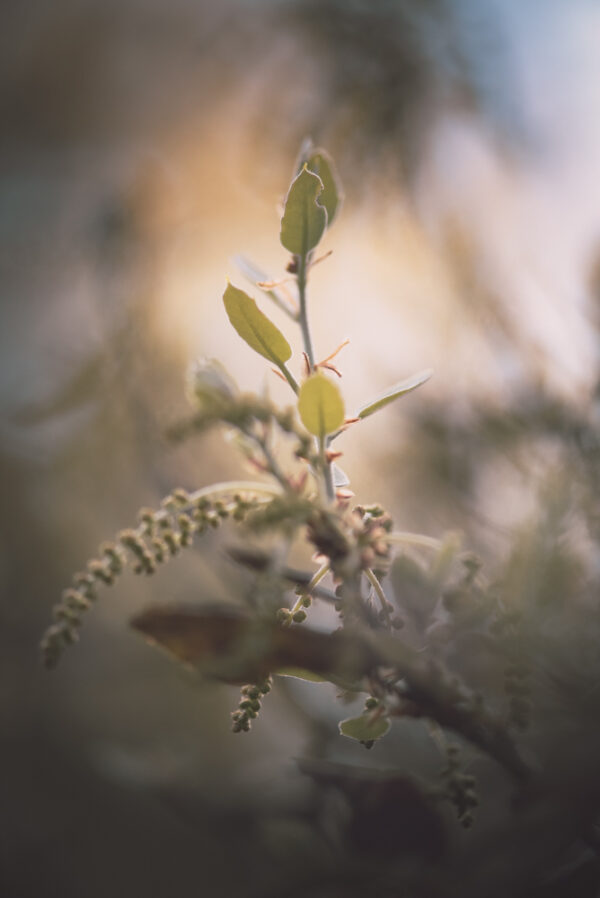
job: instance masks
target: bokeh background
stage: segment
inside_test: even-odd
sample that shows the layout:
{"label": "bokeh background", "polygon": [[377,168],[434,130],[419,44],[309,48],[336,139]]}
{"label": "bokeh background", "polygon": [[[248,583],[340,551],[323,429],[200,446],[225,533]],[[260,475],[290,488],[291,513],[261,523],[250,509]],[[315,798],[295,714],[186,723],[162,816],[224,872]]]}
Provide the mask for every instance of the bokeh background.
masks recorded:
{"label": "bokeh background", "polygon": [[[284,398],[285,390],[229,328],[220,299],[227,275],[244,285],[231,259],[241,251],[277,278],[288,260],[278,241],[278,205],[286,191],[300,142],[307,134],[335,156],[347,199],[324,247],[334,251],[311,278],[311,313],[318,355],[325,356],[347,337],[351,342],[339,359],[348,409],[422,367],[436,369],[429,384],[344,437],[344,466],[360,501],[386,501],[399,528],[440,535],[461,529],[464,543],[493,563],[506,555],[519,528],[536,519],[548,480],[567,473],[563,444],[597,413],[594,397],[598,375],[598,269],[600,225],[600,8],[594,0],[225,0],[61,1],[6,5],[3,12],[0,94],[0,468],[2,480],[0,711],[1,795],[0,882],[6,898],[89,898],[179,895],[280,895],[303,863],[296,813],[306,807],[306,784],[294,763],[317,733],[322,752],[341,760],[355,760],[354,746],[338,744],[334,690],[287,684],[270,697],[250,737],[230,734],[228,713],[237,703],[236,689],[202,685],[141,643],[126,627],[129,616],[153,600],[198,601],[232,596],[240,585],[222,553],[223,535],[212,536],[147,582],[127,576],[88,615],[81,644],[50,675],[40,668],[37,645],[59,592],[100,543],[175,486],[194,487],[241,475],[241,462],[217,432],[183,447],[170,446],[164,431],[185,409],[185,368],[195,356],[217,356],[241,384]],[[378,761],[407,763],[423,748],[412,727],[399,728]],[[578,531],[580,551],[598,567],[587,533]],[[289,335],[289,324],[273,307],[271,316]]]}

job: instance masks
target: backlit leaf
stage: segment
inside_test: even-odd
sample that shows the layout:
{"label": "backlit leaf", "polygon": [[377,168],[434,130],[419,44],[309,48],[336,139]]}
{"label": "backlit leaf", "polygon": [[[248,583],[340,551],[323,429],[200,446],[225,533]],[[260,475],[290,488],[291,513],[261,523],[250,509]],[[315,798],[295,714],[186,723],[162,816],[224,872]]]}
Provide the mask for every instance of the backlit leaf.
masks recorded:
{"label": "backlit leaf", "polygon": [[366,713],[354,718],[349,718],[340,722],[339,727],[341,734],[358,741],[362,743],[371,743],[385,735],[390,730],[390,724],[388,719],[383,716],[373,717],[372,713]]}
{"label": "backlit leaf", "polygon": [[319,197],[318,201],[327,211],[327,227],[331,226],[339,208],[342,197],[339,179],[331,157],[322,150],[318,149],[311,152],[306,161],[307,168],[321,179],[323,186],[323,190]]}
{"label": "backlit leaf", "polygon": [[424,383],[433,375],[433,369],[426,369],[398,383],[368,403],[363,406],[357,411],[356,416],[362,419],[367,417],[394,401],[401,396],[412,391]]}
{"label": "backlit leaf", "polygon": [[247,344],[258,353],[279,367],[283,367],[292,354],[291,348],[286,339],[276,326],[260,311],[256,303],[248,294],[229,283],[222,297],[230,322],[238,333]]}
{"label": "backlit leaf", "polygon": [[318,244],[327,225],[327,212],[324,206],[318,203],[317,199],[323,191],[323,183],[319,177],[305,167],[293,181],[287,196],[282,220],[280,237],[282,245],[292,253],[302,256],[306,255]]}
{"label": "backlit leaf", "polygon": [[335,431],[343,424],[345,416],[344,405],[339,389],[324,375],[317,373],[306,380],[300,389],[298,404],[299,414],[304,425],[309,432],[321,438]]}

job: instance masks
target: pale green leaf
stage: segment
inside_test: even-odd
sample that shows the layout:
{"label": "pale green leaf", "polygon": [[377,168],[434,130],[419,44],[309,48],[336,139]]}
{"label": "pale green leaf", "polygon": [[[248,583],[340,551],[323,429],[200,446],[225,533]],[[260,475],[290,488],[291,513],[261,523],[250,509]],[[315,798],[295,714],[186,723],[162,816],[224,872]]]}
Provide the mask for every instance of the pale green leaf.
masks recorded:
{"label": "pale green leaf", "polygon": [[367,417],[394,401],[401,396],[410,392],[424,383],[433,375],[433,369],[426,369],[398,383],[363,406],[357,411],[356,416],[362,419]]}
{"label": "pale green leaf", "polygon": [[282,220],[280,237],[282,245],[292,253],[305,257],[319,243],[327,224],[327,212],[324,206],[320,205],[317,200],[323,190],[323,183],[319,177],[305,167],[293,181],[287,196]]}
{"label": "pale green leaf", "polygon": [[369,744],[386,735],[390,728],[390,722],[385,716],[379,716],[374,718],[372,714],[366,713],[354,718],[349,718],[339,723],[339,729],[341,734],[360,742]]}
{"label": "pale green leaf", "polygon": [[224,303],[230,322],[243,340],[254,350],[280,368],[284,367],[285,363],[291,356],[292,352],[289,344],[286,339],[276,326],[260,311],[256,303],[248,294],[232,285],[228,284],[223,296]]}
{"label": "pale green leaf", "polygon": [[344,404],[338,388],[324,375],[317,373],[306,380],[300,389],[298,401],[298,408],[301,419],[304,425],[309,432],[321,438],[335,431],[343,424],[345,417]]}
{"label": "pale green leaf", "polygon": [[322,150],[318,149],[311,152],[306,161],[307,168],[321,179],[323,186],[323,190],[319,197],[319,202],[327,211],[327,227],[331,226],[341,203],[342,193],[339,178],[331,157]]}

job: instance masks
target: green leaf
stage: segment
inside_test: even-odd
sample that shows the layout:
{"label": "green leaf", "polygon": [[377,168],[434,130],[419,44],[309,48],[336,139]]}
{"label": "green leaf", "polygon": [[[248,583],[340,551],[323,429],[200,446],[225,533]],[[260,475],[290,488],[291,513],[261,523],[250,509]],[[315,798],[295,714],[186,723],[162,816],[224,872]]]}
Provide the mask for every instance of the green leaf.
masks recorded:
{"label": "green leaf", "polygon": [[223,296],[224,304],[230,321],[236,331],[248,345],[258,353],[279,367],[284,369],[286,361],[291,357],[292,352],[289,344],[281,332],[259,309],[256,303],[248,294],[232,285],[228,284]]}
{"label": "green leaf", "polygon": [[322,150],[318,149],[311,152],[306,161],[307,168],[321,179],[323,186],[323,190],[319,197],[319,203],[327,210],[327,227],[331,226],[339,208],[342,197],[341,185],[333,161],[329,155]]}
{"label": "green leaf", "polygon": [[305,257],[319,242],[327,225],[327,212],[324,206],[320,205],[317,200],[323,190],[323,183],[319,177],[312,172],[305,166],[292,183],[287,196],[282,220],[280,237],[282,245],[292,253]]}
{"label": "green leaf", "polygon": [[322,439],[328,434],[333,433],[343,424],[345,417],[344,404],[338,388],[324,375],[317,373],[306,380],[300,389],[298,401],[298,409],[303,424],[310,433]]}
{"label": "green leaf", "polygon": [[403,395],[410,392],[429,380],[433,373],[433,369],[426,369],[398,383],[362,407],[357,411],[356,416],[362,419],[371,415]]}
{"label": "green leaf", "polygon": [[[160,646],[181,662],[198,670],[201,674],[229,683],[250,683],[262,681],[268,674],[286,673],[317,681],[321,678],[345,689],[359,690],[362,679],[376,668],[391,661],[387,648],[382,654],[361,636],[341,631],[326,633],[314,630],[307,626],[284,627],[275,622],[249,616],[244,610],[236,606],[218,605],[189,606],[159,606],[146,609],[131,620],[131,625],[149,641]],[[394,639],[394,651],[399,643]]]}
{"label": "green leaf", "polygon": [[374,719],[372,714],[367,713],[354,718],[349,718],[339,723],[339,729],[341,734],[362,743],[369,744],[386,735],[390,728],[390,722],[386,717],[380,716]]}

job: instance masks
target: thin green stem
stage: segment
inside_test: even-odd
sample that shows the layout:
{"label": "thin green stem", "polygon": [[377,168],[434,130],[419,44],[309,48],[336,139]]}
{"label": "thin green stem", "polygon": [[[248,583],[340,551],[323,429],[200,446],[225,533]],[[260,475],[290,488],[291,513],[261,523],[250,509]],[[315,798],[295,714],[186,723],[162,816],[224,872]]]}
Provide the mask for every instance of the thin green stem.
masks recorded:
{"label": "thin green stem", "polygon": [[315,370],[315,359],[310,330],[308,322],[306,293],[307,275],[307,255],[298,255],[298,260],[297,283],[299,298],[299,307],[298,320],[301,328],[304,346],[304,350],[308,359],[311,373]]}
{"label": "thin green stem", "polygon": [[[308,321],[306,288],[307,282],[308,254],[298,256],[298,268],[296,277],[299,297],[299,306],[298,321],[301,328],[304,348],[311,374],[315,369],[315,358],[310,330]],[[327,462],[326,456],[327,440],[323,436],[318,442],[326,495],[329,502],[333,502],[335,498],[335,491],[331,464]]]}

